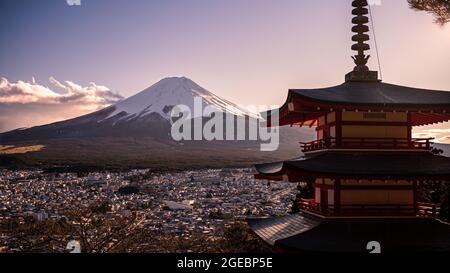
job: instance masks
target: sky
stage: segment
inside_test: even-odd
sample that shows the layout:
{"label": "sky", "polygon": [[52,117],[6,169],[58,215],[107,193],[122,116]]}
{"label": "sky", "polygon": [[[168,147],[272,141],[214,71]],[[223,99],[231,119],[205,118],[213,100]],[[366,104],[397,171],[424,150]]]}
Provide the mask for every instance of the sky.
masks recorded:
{"label": "sky", "polygon": [[[4,78],[0,85],[17,87],[19,83],[39,86],[71,98],[84,98],[69,101],[73,104],[80,103],[92,105],[79,111],[53,112],[52,117],[57,120],[83,111],[101,108],[106,100],[102,97],[106,91],[113,98],[128,97],[146,88],[165,77],[186,76],[217,95],[242,105],[275,105],[284,103],[289,88],[315,88],[342,84],[345,74],[353,68],[351,45],[351,0],[99,0],[81,0],[81,6],[69,6],[65,0],[0,0],[0,77]],[[372,6],[375,30],[379,48],[383,80],[390,83],[431,89],[450,90],[450,25],[442,27],[435,24],[431,15],[409,9],[406,0],[376,0],[381,4]],[[372,45],[370,67],[377,71],[376,53]],[[450,134],[450,125],[439,125],[438,129]],[[24,111],[31,108],[22,103]]]}

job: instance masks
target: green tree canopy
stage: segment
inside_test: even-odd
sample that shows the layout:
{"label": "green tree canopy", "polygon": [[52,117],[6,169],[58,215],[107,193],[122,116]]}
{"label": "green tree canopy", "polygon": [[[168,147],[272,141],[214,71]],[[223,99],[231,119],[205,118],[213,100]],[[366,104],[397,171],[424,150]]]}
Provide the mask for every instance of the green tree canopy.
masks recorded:
{"label": "green tree canopy", "polygon": [[441,25],[444,25],[450,22],[450,0],[408,0],[409,5],[412,9],[420,11],[424,11],[434,15],[435,17],[435,22]]}

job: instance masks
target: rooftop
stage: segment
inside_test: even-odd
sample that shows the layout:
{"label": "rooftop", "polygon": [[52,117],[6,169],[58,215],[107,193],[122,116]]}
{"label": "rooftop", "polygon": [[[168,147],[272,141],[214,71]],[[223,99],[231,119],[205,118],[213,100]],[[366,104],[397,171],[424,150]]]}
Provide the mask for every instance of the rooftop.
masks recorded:
{"label": "rooftop", "polygon": [[450,92],[445,91],[429,90],[402,86],[386,83],[379,81],[368,81],[362,82],[353,81],[347,82],[340,85],[326,88],[314,89],[294,89],[290,90],[290,95],[296,95],[310,99],[320,101],[332,103],[361,104],[378,104],[387,105],[391,104],[408,105],[446,105],[450,107]]}
{"label": "rooftop", "polygon": [[310,157],[304,157],[297,159],[273,163],[256,165],[256,169],[260,174],[261,178],[272,178],[281,180],[284,175],[290,175],[289,181],[299,181],[295,175],[310,176],[314,177],[319,176],[360,177],[377,177],[414,178],[418,179],[422,177],[431,179],[434,178],[450,178],[450,158],[436,155],[426,151],[420,152],[371,152],[329,151]]}
{"label": "rooftop", "polygon": [[405,252],[424,252],[428,251],[439,252],[450,252],[450,225],[431,218],[396,218],[322,219],[311,216],[305,213],[301,213],[280,218],[256,219],[247,220],[254,233],[270,245],[294,252],[316,252],[367,253],[367,242],[376,241],[381,244],[383,253],[398,251]]}

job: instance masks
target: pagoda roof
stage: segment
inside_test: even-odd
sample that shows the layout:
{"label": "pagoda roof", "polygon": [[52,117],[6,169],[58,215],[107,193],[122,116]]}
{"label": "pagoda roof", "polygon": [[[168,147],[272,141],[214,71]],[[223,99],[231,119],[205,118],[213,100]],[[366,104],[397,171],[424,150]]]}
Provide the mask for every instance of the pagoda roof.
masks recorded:
{"label": "pagoda roof", "polygon": [[427,251],[440,252],[450,252],[450,225],[431,218],[321,218],[302,212],[300,213],[279,218],[255,219],[247,219],[249,225],[253,232],[271,246],[294,252],[316,252],[367,253],[366,244],[375,240],[381,244],[382,252],[423,252]]}
{"label": "pagoda roof", "polygon": [[[408,87],[391,84],[376,80],[370,81],[347,81],[340,85],[331,87],[314,89],[290,89],[287,100],[279,110],[280,125],[305,124],[312,126],[316,124],[317,119],[327,113],[337,110],[385,112],[391,111],[406,112],[411,112],[412,121],[412,125],[415,126],[444,122],[450,120],[450,91],[431,90]],[[272,125],[271,117],[275,115],[273,110],[261,114],[267,118],[269,127]]]}
{"label": "pagoda roof", "polygon": [[317,218],[311,217],[307,217],[307,215],[299,214],[293,214],[283,217],[266,218],[258,219],[246,219],[254,232],[267,243],[273,246],[279,240],[291,237],[296,235],[307,231],[319,225],[322,222]]}
{"label": "pagoda roof", "polygon": [[429,90],[402,86],[386,83],[379,81],[349,81],[340,85],[332,87],[316,89],[290,89],[291,95],[298,95],[310,99],[329,103],[350,104],[357,104],[366,105],[370,104],[385,105],[436,105],[445,105],[450,106],[450,92],[446,91]]}
{"label": "pagoda roof", "polygon": [[291,182],[304,181],[304,177],[340,177],[351,178],[355,177],[364,178],[416,178],[435,179],[450,178],[450,158],[442,156],[435,155],[428,151],[410,152],[402,152],[392,151],[386,152],[376,151],[372,152],[362,151],[328,151],[309,157],[304,157],[297,159],[266,164],[255,165],[257,172],[258,170],[257,178],[273,180],[286,180],[287,177]]}

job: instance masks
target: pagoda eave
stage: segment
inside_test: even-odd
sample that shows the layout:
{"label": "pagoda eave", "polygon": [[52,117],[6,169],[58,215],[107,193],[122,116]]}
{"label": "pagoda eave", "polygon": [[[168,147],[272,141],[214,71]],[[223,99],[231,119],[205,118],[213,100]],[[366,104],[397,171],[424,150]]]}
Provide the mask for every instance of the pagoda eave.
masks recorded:
{"label": "pagoda eave", "polygon": [[311,108],[305,101],[300,102],[295,100],[289,103],[290,105],[283,106],[279,110],[279,123],[274,123],[271,119],[272,117],[271,113],[267,114],[267,124],[269,127],[275,124],[279,126],[293,125],[313,127],[317,125],[316,119],[330,112],[339,111],[381,112],[386,112],[411,113],[411,126],[422,126],[441,123],[450,121],[450,106],[432,106],[410,105],[401,105],[389,106],[377,104],[356,105],[348,104],[324,103],[314,103],[315,107]]}
{"label": "pagoda eave", "polygon": [[439,181],[444,180],[450,180],[450,158],[441,156],[434,155],[428,152],[411,152],[406,154],[391,152],[387,153],[367,152],[354,152],[328,151],[310,158],[303,158],[295,160],[274,163],[255,165],[257,172],[255,178],[275,181],[296,182],[303,182],[308,179],[320,178],[345,179],[378,179],[433,180]]}
{"label": "pagoda eave", "polygon": [[391,175],[387,176],[379,175],[357,175],[349,173],[350,174],[338,174],[334,173],[314,172],[304,170],[296,169],[285,172],[281,172],[276,174],[254,174],[255,179],[262,180],[266,180],[278,182],[286,182],[297,183],[306,181],[308,179],[321,178],[340,179],[365,179],[370,180],[385,179],[406,180],[433,181],[450,181],[450,175],[436,175],[432,176],[428,175],[417,176],[409,175]]}
{"label": "pagoda eave", "polygon": [[[291,89],[284,105],[278,110],[280,126],[287,125],[313,125],[312,120],[316,119],[320,116],[334,111],[385,112],[396,112],[411,113],[411,126],[419,126],[445,122],[450,120],[450,92],[442,91],[425,90],[387,84],[380,82],[373,83],[355,82],[347,82],[342,85],[333,87],[319,89],[303,90]],[[272,126],[272,116],[274,116],[274,111],[270,111],[265,114],[268,126]]]}
{"label": "pagoda eave", "polygon": [[367,243],[376,240],[381,243],[383,253],[396,252],[406,253],[411,252],[424,252],[428,251],[439,252],[450,252],[450,226],[432,218],[413,218],[409,217],[399,218],[381,218],[377,217],[353,218],[321,218],[304,212],[279,218],[253,219],[247,220],[253,232],[267,244],[280,252],[296,253],[300,252],[315,253],[367,253]]}

